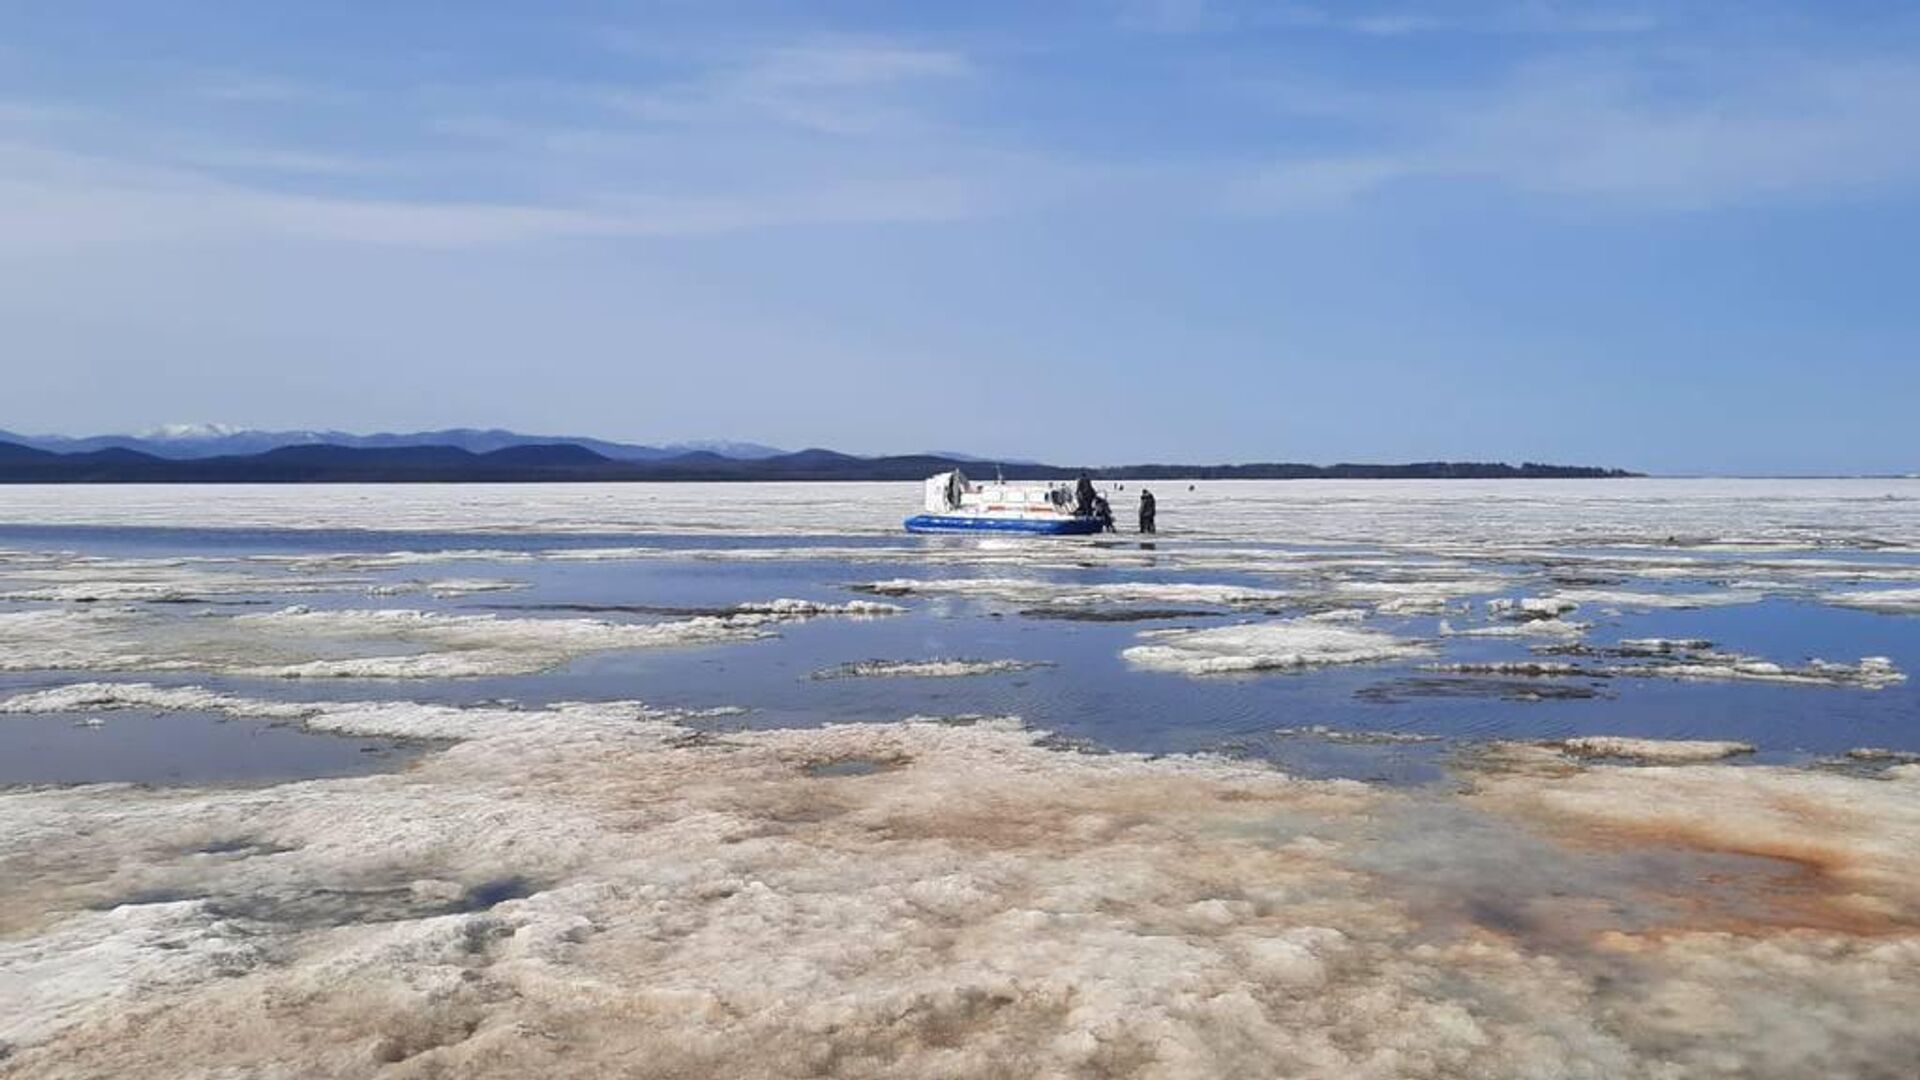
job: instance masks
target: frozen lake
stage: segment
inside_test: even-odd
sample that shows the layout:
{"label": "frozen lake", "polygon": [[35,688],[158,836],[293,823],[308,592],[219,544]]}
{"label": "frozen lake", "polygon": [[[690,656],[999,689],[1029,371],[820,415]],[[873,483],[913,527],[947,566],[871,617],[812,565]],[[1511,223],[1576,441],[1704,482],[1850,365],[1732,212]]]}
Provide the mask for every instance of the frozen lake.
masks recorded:
{"label": "frozen lake", "polygon": [[[1124,534],[1095,541],[909,538],[897,530],[914,485],[616,485],[587,487],[39,488],[0,492],[0,599],[6,613],[0,690],[25,691],[101,675],[254,694],[471,702],[641,699],[664,707],[746,709],[732,724],[781,727],[936,713],[1010,715],[1074,741],[1124,751],[1254,754],[1298,773],[1418,782],[1440,776],[1439,757],[1454,743],[1612,735],[1750,743],[1757,761],[1807,761],[1863,747],[1920,751],[1920,687],[1899,677],[1919,667],[1920,482],[1615,481],[1494,483],[1217,483],[1162,485],[1165,532],[1148,543]],[[748,610],[778,600],[889,604],[886,616],[817,612],[781,619]],[[988,662],[985,670],[901,666],[955,660]]]}
{"label": "frozen lake", "polygon": [[[1080,1031],[1112,1052],[1110,1022],[1137,1014],[1200,1075],[1292,1065],[1300,1075],[1348,1075],[1383,1052],[1384,1038],[1282,1005],[1311,990],[1410,1033],[1398,1075],[1656,1075],[1663,1063],[1737,1062],[1737,1074],[1789,1076],[1812,1061],[1765,1029],[1781,1016],[1860,1075],[1894,1075],[1920,1051],[1899,1012],[1920,1002],[1920,880],[1904,861],[1920,834],[1920,481],[1157,482],[1161,535],[1029,540],[907,537],[918,484],[0,488],[0,1051],[47,1076],[121,1060],[102,993],[187,1039],[252,979],[288,992],[332,969],[473,1026],[457,1039],[425,1020],[317,1071],[436,1053],[455,1071],[478,1033],[558,1069],[507,1034],[522,1008],[419,988],[449,963],[426,944],[490,918],[515,945],[496,973],[532,1001],[545,980],[646,978],[724,1009],[670,1038],[683,1068],[719,1067],[701,1040],[770,1037],[798,1070],[819,1048],[800,1036],[837,1001],[873,1070],[938,1071],[943,1035],[898,1029],[899,993],[982,1039],[1019,1037],[921,983],[939,970],[1041,1028]],[[1709,1038],[1639,999],[1685,987],[1731,1012]],[[1045,997],[1097,982],[1102,948],[1134,964],[1076,1019]],[[1802,1007],[1878,979],[1846,1024],[1806,1019]],[[857,971],[828,959],[873,933],[895,943]],[[1058,962],[1024,974],[1014,955],[1036,948]],[[1537,1045],[1548,1004],[1570,1026]],[[615,1039],[583,1013],[579,1039]],[[398,934],[419,937],[407,956],[383,952]],[[1139,484],[1112,493],[1124,523]],[[1059,1069],[1090,1067],[1061,1043]]]}

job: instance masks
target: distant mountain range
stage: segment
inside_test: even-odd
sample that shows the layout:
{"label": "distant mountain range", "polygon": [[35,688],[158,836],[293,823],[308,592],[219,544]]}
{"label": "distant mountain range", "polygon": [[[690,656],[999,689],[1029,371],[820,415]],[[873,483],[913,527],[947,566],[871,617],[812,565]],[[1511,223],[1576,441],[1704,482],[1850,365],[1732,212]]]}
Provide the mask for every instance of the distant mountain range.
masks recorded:
{"label": "distant mountain range", "polygon": [[290,446],[326,445],[353,448],[389,448],[431,446],[455,447],[479,454],[522,445],[580,445],[614,461],[652,461],[703,451],[738,460],[754,460],[782,455],[782,449],[749,442],[709,440],[672,443],[658,446],[630,444],[576,436],[533,436],[506,430],[461,428],[403,433],[357,434],[332,430],[263,431],[216,424],[168,425],[137,435],[106,435],[78,437],[56,435],[28,436],[0,430],[0,441],[63,454],[115,449],[131,450],[161,458],[179,460],[255,454]]}
{"label": "distant mountain range", "polygon": [[[400,435],[345,436],[351,443],[330,441],[338,432],[267,433],[221,429],[165,430],[145,435],[23,441],[0,432],[0,483],[228,483],[843,480],[916,480],[957,467],[983,476],[991,467],[1013,480],[1061,480],[1080,475],[1082,468],[1011,461],[997,467],[964,455],[941,454],[859,457],[819,448],[787,453],[754,444],[707,444],[717,449],[636,446],[591,439],[551,439],[468,429]],[[1102,478],[1173,479],[1446,478],[1603,478],[1635,475],[1621,470],[1533,464],[1431,462],[1394,465],[1343,464],[1327,466],[1279,463],[1228,465],[1144,464],[1083,470]],[[280,441],[261,450],[238,449],[273,440]],[[164,455],[145,448],[157,444],[173,451]],[[224,449],[187,453],[210,444]]]}

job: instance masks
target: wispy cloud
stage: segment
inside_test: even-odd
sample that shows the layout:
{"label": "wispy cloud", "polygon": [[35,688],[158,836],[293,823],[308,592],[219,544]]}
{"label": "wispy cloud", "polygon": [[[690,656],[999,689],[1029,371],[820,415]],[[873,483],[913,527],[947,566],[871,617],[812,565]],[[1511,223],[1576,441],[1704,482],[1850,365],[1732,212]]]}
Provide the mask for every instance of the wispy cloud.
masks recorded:
{"label": "wispy cloud", "polygon": [[180,169],[146,166],[16,144],[0,144],[0,247],[15,255],[31,249],[72,249],[76,246],[188,241],[198,245],[278,238],[367,246],[464,248],[560,239],[646,237],[837,224],[947,220],[979,213],[978,194],[970,184],[929,177],[893,184],[852,183],[835,187],[706,196],[609,195],[593,202],[555,203],[366,198],[286,193]]}
{"label": "wispy cloud", "polygon": [[866,135],[896,130],[918,120],[921,112],[915,93],[928,83],[951,80],[974,73],[973,63],[961,53],[878,40],[826,39],[747,50],[717,58],[696,74],[668,85],[603,91],[603,100],[633,117],[655,122],[705,126],[770,123],[816,133],[843,136]]}
{"label": "wispy cloud", "polygon": [[205,147],[185,146],[175,151],[175,158],[183,164],[205,168],[220,173],[235,172],[327,177],[374,177],[393,173],[397,169],[391,162],[365,157],[307,151],[233,145]]}
{"label": "wispy cloud", "polygon": [[193,96],[215,102],[257,105],[335,105],[358,100],[358,95],[341,87],[320,85],[276,75],[227,71],[213,71],[197,76],[185,89]]}
{"label": "wispy cloud", "polygon": [[[1920,181],[1920,145],[1902,135],[1920,106],[1920,64],[1847,60],[1814,62],[1776,57],[1695,56],[1650,63],[1607,56],[1534,63],[1489,91],[1391,95],[1330,93],[1322,106],[1353,124],[1361,150],[1275,157],[1233,185],[1242,207],[1273,209],[1315,207],[1359,197],[1399,183],[1428,179],[1478,180],[1517,190],[1681,209],[1773,200],[1857,194]],[[1313,99],[1293,88],[1289,109]]]}
{"label": "wispy cloud", "polygon": [[1270,30],[1318,31],[1385,38],[1440,32],[1483,34],[1596,35],[1639,34],[1660,26],[1660,18],[1646,10],[1544,0],[1492,0],[1479,4],[1451,5],[1442,10],[1414,5],[1267,3],[1251,0],[1117,0],[1117,24],[1126,29],[1151,33],[1192,34]]}
{"label": "wispy cloud", "polygon": [[[0,104],[0,246],[262,236],[373,245],[456,247],[852,224],[946,221],[1096,204],[1131,217],[1290,212],[1391,196],[1396,188],[1433,182],[1468,183],[1583,202],[1668,210],[1855,194],[1920,183],[1920,146],[1903,134],[1920,104],[1920,64],[1896,59],[1642,47],[1641,42],[1515,49],[1507,73],[1477,85],[1448,70],[1425,82],[1295,74],[1279,84],[1235,74],[1238,98],[1169,85],[1167,92],[1212,109],[1201,126],[1233,133],[1228,151],[1165,156],[1154,138],[1113,138],[1099,151],[1069,149],[1083,116],[1026,123],[1019,106],[1038,90],[1006,75],[991,52],[877,36],[810,34],[783,41],[713,43],[589,83],[457,81],[401,100],[351,102],[379,133],[333,120],[313,128],[209,124],[180,133],[146,121],[137,107],[87,113],[30,101]],[[1430,18],[1380,9],[1337,14],[1343,31],[1380,37],[1442,32]],[[239,78],[221,100],[269,108],[327,99],[323,88]],[[1162,0],[1151,14],[1167,26],[1217,15],[1200,0]],[[1540,3],[1500,9],[1543,26],[1591,13]],[[1266,8],[1269,17],[1335,19],[1320,7]]]}
{"label": "wispy cloud", "polygon": [[1337,21],[1335,24],[1358,33],[1380,36],[1398,36],[1442,29],[1449,25],[1448,21],[1437,16],[1408,12],[1384,12],[1375,14],[1358,16]]}
{"label": "wispy cloud", "polygon": [[1231,11],[1216,0],[1118,0],[1116,7],[1116,20],[1123,29],[1153,33],[1193,33],[1231,28],[1236,21]]}
{"label": "wispy cloud", "polygon": [[[655,236],[831,224],[936,221],[993,212],[1022,175],[1045,165],[977,141],[941,138],[936,108],[917,94],[922,86],[968,78],[976,69],[964,54],[883,39],[815,35],[791,42],[698,52],[694,69],[652,86],[448,83],[403,100],[381,103],[383,135],[357,151],[352,130],[329,125],[327,145],[263,144],[235,132],[220,142],[193,128],[169,134],[112,111],[68,111],[21,102],[0,108],[0,183],[11,205],[0,205],[6,243],[57,242],[62,235],[134,243],[193,232],[203,236],[276,235],[378,245],[473,246],[562,238]],[[297,83],[224,74],[189,83],[196,97],[262,107],[339,100]],[[410,121],[419,134],[395,142]],[[404,178],[404,186],[360,182]]]}

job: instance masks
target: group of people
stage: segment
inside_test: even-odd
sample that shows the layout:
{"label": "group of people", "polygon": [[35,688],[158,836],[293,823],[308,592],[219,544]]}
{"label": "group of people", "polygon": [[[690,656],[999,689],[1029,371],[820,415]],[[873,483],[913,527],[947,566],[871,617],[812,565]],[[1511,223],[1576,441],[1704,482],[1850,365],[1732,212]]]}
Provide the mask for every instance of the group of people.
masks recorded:
{"label": "group of people", "polygon": [[[1107,499],[1096,491],[1089,475],[1082,473],[1075,486],[1076,515],[1091,516],[1099,521],[1104,532],[1117,532],[1111,507]],[[1138,513],[1139,533],[1152,534],[1157,531],[1155,521],[1157,510],[1156,501],[1150,490],[1142,488]]]}

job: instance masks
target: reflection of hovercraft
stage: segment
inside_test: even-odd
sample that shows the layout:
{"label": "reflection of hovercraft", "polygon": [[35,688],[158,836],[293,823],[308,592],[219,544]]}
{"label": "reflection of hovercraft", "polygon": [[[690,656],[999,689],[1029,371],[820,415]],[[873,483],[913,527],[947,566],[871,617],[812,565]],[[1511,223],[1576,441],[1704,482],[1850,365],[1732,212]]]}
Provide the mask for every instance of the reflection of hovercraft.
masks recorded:
{"label": "reflection of hovercraft", "polygon": [[1086,535],[1101,532],[1102,524],[1095,516],[1075,514],[1074,492],[1070,486],[1058,484],[985,483],[972,481],[957,470],[932,476],[924,482],[924,512],[906,519],[904,526],[910,532],[988,532],[1057,535]]}

